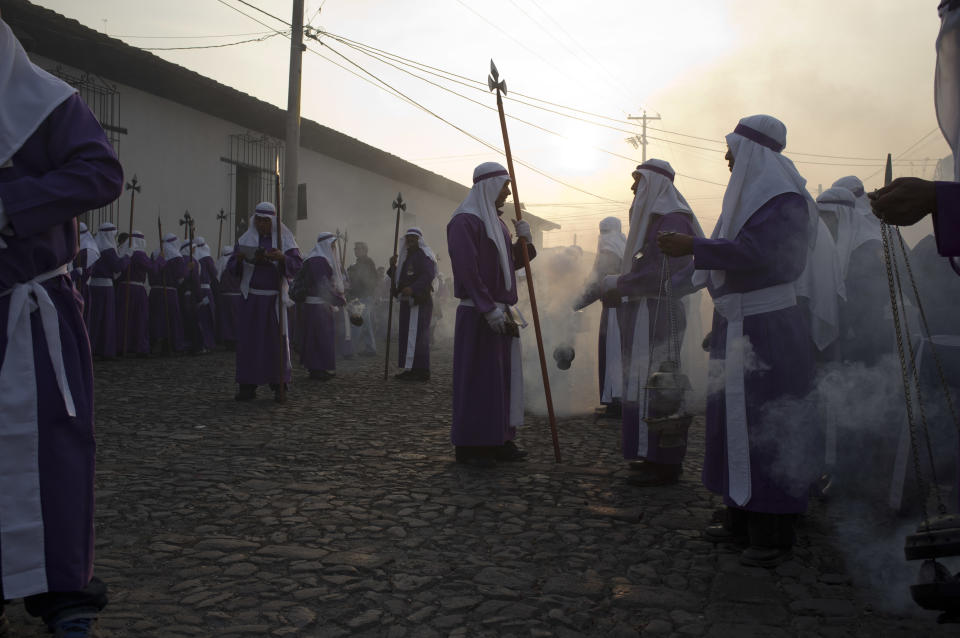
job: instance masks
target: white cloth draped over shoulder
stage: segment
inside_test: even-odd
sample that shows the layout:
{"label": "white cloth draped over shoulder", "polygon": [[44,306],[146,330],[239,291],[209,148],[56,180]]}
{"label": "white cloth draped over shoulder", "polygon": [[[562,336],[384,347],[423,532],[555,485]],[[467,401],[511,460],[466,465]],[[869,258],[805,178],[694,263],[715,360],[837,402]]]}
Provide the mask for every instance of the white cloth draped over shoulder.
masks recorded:
{"label": "white cloth draped over shoulder", "polygon": [[677,212],[687,214],[690,218],[697,236],[702,237],[703,233],[699,223],[690,206],[674,185],[675,172],[668,162],[657,159],[651,159],[636,167],[633,174],[639,178],[630,211],[629,224],[629,234],[626,240],[626,248],[621,266],[621,273],[625,274],[631,272],[633,260],[643,247],[650,221],[654,215],[665,215]]}
{"label": "white cloth draped over shoulder", "polygon": [[[252,248],[259,248],[260,235],[256,228],[255,221],[257,217],[271,220],[271,234],[273,242],[273,248],[281,250],[285,255],[287,251],[298,247],[292,232],[279,220],[274,205],[269,202],[262,202],[256,206],[254,213],[250,216],[247,229],[237,241],[237,245]],[[244,299],[248,297],[250,289],[250,282],[255,268],[254,264],[244,260],[242,274],[239,288]],[[288,296],[288,286],[285,277],[281,283],[283,300],[285,305],[292,304]],[[278,223],[281,231],[278,234]]]}
{"label": "white cloth draped over shoulder", "polygon": [[222,279],[222,277],[230,257],[233,253],[233,246],[224,246],[221,250],[221,254],[217,261],[217,268],[218,278]]}
{"label": "white cloth draped over shoulder", "polygon": [[111,249],[117,250],[116,238],[117,234],[117,229],[114,224],[107,222],[100,225],[95,240],[99,254]]}
{"label": "white cloth draped over shoulder", "polygon": [[85,223],[80,222],[78,226],[78,236],[79,252],[87,254],[85,263],[87,268],[93,265],[99,257],[99,250],[96,242]]}
{"label": "white cloth draped over shoulder", "polygon": [[168,233],[164,235],[161,247],[163,258],[166,260],[171,260],[181,256],[178,246],[178,236],[173,233]]}
{"label": "white cloth draped over shoulder", "polygon": [[[405,232],[404,237],[414,236],[418,238],[418,244],[420,249],[436,266],[437,262],[437,258],[435,254],[425,241],[422,230],[417,227],[411,227]],[[398,258],[397,265],[394,275],[394,286],[399,285],[399,279],[407,257],[407,248],[405,240],[401,245]]]}
{"label": "white cloth draped over shoulder", "polygon": [[499,254],[501,270],[507,291],[512,289],[512,263],[510,247],[504,239],[501,222],[495,204],[496,200],[504,184],[510,181],[509,172],[497,162],[485,162],[476,167],[473,176],[473,185],[466,198],[454,212],[453,216],[464,214],[474,215],[482,221],[487,235],[494,243]]}
{"label": "white cloth draped over shoulder", "polygon": [[135,229],[123,244],[120,250],[120,254],[124,256],[129,256],[136,252],[141,252],[146,253],[146,241],[143,233]]}
{"label": "white cloth draped over shoulder", "polygon": [[211,257],[211,252],[203,236],[198,236],[195,240],[195,245],[194,256],[198,261],[206,257]]}
{"label": "white cloth draped over shoulder", "polygon": [[611,216],[605,218],[599,222],[599,231],[597,251],[599,253],[606,251],[614,254],[622,260],[626,247],[627,237],[622,231],[621,219]]}
{"label": "white cloth draped over shoulder", "polygon": [[331,284],[336,295],[340,296],[344,296],[344,289],[345,275],[343,272],[341,264],[334,250],[334,243],[337,237],[333,233],[323,232],[318,237],[315,245],[305,258],[305,262],[310,259],[316,257],[326,260],[332,271]]}
{"label": "white cloth draped over shoulder", "polygon": [[839,254],[830,231],[822,220],[818,220],[818,234],[814,250],[807,262],[805,269],[797,283],[797,296],[807,298],[811,316],[810,321],[811,335],[818,350],[823,351],[840,336],[840,314],[839,299],[846,299],[846,289],[841,271]]}
{"label": "white cloth draped over shoulder", "polygon": [[[768,115],[755,115],[741,119],[734,131],[725,137],[734,159],[733,170],[723,199],[721,215],[710,238],[734,240],[752,215],[772,198],[785,193],[797,193],[804,197],[808,206],[808,254],[812,254],[816,242],[818,218],[817,205],[806,189],[806,181],[799,173],[791,160],[784,156],[781,151],[786,147],[786,127],[780,120]],[[695,285],[705,285],[708,276],[715,286],[721,286],[725,279],[724,271],[711,271],[697,270],[693,279]]]}

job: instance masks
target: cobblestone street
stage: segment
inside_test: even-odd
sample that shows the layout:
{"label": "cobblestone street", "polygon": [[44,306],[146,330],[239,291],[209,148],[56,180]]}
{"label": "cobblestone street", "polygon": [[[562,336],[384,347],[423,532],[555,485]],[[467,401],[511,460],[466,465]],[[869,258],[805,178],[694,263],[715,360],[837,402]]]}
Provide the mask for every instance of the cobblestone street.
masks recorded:
{"label": "cobblestone street", "polygon": [[[449,442],[451,351],[434,351],[433,382],[418,385],[382,380],[382,357],[340,362],[337,379],[319,384],[297,369],[287,405],[277,405],[264,387],[253,404],[235,403],[233,353],[96,363],[98,465],[96,574],[109,584],[111,601],[100,623],[108,637],[270,636],[387,636],[391,637],[476,636],[556,637],[593,636],[724,636],[777,638],[783,636],[956,636],[956,626],[937,626],[929,613],[899,616],[880,612],[871,590],[854,585],[836,547],[827,505],[816,503],[806,518],[794,559],[773,571],[740,567],[737,550],[701,540],[701,531],[720,502],[699,483],[703,424],[698,418],[681,484],[659,489],[629,487],[619,449],[619,422],[595,422],[592,416],[561,419],[559,426],[564,465],[555,465],[546,419],[529,416],[517,442],[531,453],[529,461],[485,470],[455,464]],[[47,635],[19,602],[8,607],[14,636]],[[902,553],[877,559],[902,563]]]}

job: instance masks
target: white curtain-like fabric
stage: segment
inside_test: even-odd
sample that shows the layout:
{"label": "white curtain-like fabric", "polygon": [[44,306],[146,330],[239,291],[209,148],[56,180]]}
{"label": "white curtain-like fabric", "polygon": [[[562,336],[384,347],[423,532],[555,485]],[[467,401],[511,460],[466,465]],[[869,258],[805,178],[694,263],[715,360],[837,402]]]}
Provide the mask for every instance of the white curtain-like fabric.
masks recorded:
{"label": "white curtain-like fabric", "polygon": [[163,256],[165,260],[171,260],[180,256],[178,241],[178,236],[173,233],[168,233],[164,235],[161,247]]}
{"label": "white curtain-like fabric", "polygon": [[111,223],[102,223],[99,228],[95,239],[98,250],[101,254],[109,249],[117,250],[116,237],[117,233],[117,229],[115,225]]}
{"label": "white curtain-like fabric", "polygon": [[605,218],[599,222],[599,232],[597,251],[598,255],[604,251],[612,253],[616,255],[622,260],[626,247],[627,237],[622,231],[622,225],[620,219],[616,217],[611,216]]}
{"label": "white curtain-like fabric", "polygon": [[[418,238],[418,244],[420,249],[436,266],[437,262],[437,258],[434,252],[426,243],[421,229],[416,227],[411,227],[404,235],[404,239],[409,236],[414,236]],[[401,243],[397,265],[394,275],[394,286],[399,286],[399,279],[407,257],[407,247],[405,241]]]}
{"label": "white curtain-like fabric", "polygon": [[506,289],[512,289],[512,261],[510,253],[510,247],[505,240],[495,202],[504,184],[510,180],[508,171],[500,164],[493,162],[486,162],[476,167],[473,176],[473,186],[465,199],[454,212],[453,216],[464,214],[474,215],[482,221],[487,235],[496,246]]}
{"label": "white curtain-like fabric", "polygon": [[203,258],[211,256],[211,252],[208,245],[205,241],[204,237],[198,236],[195,240],[195,247],[194,256],[198,261]]}
{"label": "white curtain-like fabric", "polygon": [[832,236],[825,223],[819,219],[817,240],[814,250],[809,257],[804,271],[797,282],[797,296],[807,298],[811,316],[810,321],[811,335],[818,350],[822,351],[835,341],[840,334],[839,299],[846,299],[844,279],[841,272],[840,257]]}
{"label": "white curtain-like fabric", "polygon": [[668,162],[656,159],[650,159],[635,170],[634,174],[640,176],[630,211],[630,227],[620,272],[625,274],[631,271],[633,259],[642,249],[650,221],[654,215],[665,215],[678,212],[689,215],[697,235],[702,237],[703,233],[699,223],[686,200],[673,184],[674,171]]}
{"label": "white curtain-like fabric", "polygon": [[936,43],[937,56],[934,87],[936,113],[940,130],[953,151],[954,165],[954,181],[960,181],[960,74],[960,19],[960,5],[951,2],[942,4],[940,8],[941,26]]}
{"label": "white curtain-like fabric", "polygon": [[33,64],[7,24],[0,18],[0,93],[3,97],[0,101],[0,165],[6,164],[54,109],[70,97],[77,90]]}
{"label": "white curtain-like fabric", "polygon": [[120,255],[129,256],[136,252],[142,252],[146,253],[146,241],[144,236],[140,231],[134,230],[132,234],[127,239],[123,244],[120,250]]}
{"label": "white curtain-like fabric", "polygon": [[339,296],[343,296],[345,277],[339,260],[334,249],[334,244],[337,238],[333,233],[325,232],[319,235],[315,245],[305,259],[305,261],[315,257],[318,257],[326,260],[333,273],[331,280],[334,292]]}

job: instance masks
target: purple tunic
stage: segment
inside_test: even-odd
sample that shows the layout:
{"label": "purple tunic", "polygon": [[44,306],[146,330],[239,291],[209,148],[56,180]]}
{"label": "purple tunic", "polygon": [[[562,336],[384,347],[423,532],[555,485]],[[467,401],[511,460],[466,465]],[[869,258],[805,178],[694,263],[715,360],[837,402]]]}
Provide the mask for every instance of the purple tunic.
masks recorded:
{"label": "purple tunic", "polygon": [[[511,252],[511,289],[506,288],[495,243],[488,238],[482,221],[474,215],[460,214],[453,217],[447,227],[448,246],[454,279],[454,294],[459,300],[472,300],[473,306],[460,305],[457,310],[454,339],[452,444],[456,446],[498,446],[515,438],[516,431],[510,424],[511,353],[513,337],[493,333],[483,314],[495,308],[497,303],[512,305],[518,300],[515,270],[522,261],[519,243],[513,245]],[[505,243],[511,245],[507,225],[500,221]],[[527,255],[532,259],[536,253],[531,244]]]}
{"label": "purple tunic", "polygon": [[[137,251],[130,257],[129,265],[117,280],[116,295],[117,327],[117,338],[121,352],[145,354],[150,353],[149,316],[149,303],[145,284],[150,273],[156,273],[158,268],[145,252]],[[129,294],[129,310],[128,307],[128,287],[127,283],[128,273],[130,277]],[[126,331],[126,348],[123,347],[125,329]]]}
{"label": "purple tunic", "polygon": [[108,358],[116,357],[118,341],[117,335],[115,279],[126,267],[129,257],[120,258],[115,248],[102,251],[99,259],[91,267],[90,292],[90,304],[88,328],[93,355]]}
{"label": "purple tunic", "polygon": [[150,336],[153,343],[164,339],[176,351],[182,351],[186,348],[178,292],[175,284],[183,278],[184,261],[182,257],[178,256],[168,261],[159,260],[156,272],[148,274],[151,287],[149,296],[150,312]]}
{"label": "purple tunic", "polygon": [[[751,480],[751,498],[742,508],[750,511],[772,513],[801,513],[806,510],[808,489],[819,468],[823,450],[822,435],[816,418],[808,416],[798,402],[812,390],[814,363],[808,324],[800,307],[792,306],[784,309],[743,317],[743,334],[750,347],[744,380]],[[708,282],[709,292],[714,299],[730,293],[744,293],[795,281],[803,271],[807,256],[808,212],[805,200],[795,192],[775,196],[752,215],[734,240],[698,238],[694,240],[695,268],[725,270],[725,281],[721,287]],[[726,403],[722,382],[719,388],[708,394],[703,475],[704,486],[723,497],[727,505],[737,507],[730,498],[726,434]],[[725,359],[727,320],[714,311],[710,358],[711,363]]]}
{"label": "purple tunic", "polygon": [[212,257],[207,256],[199,261],[200,268],[199,272],[200,298],[197,314],[203,350],[213,350],[216,343],[214,296],[211,283],[217,279],[217,267]]}
{"label": "purple tunic", "polygon": [[[0,198],[15,234],[4,238],[8,247],[0,251],[0,292],[69,263],[77,251],[76,216],[107,204],[120,195],[123,183],[122,168],[97,121],[76,93],[53,111],[13,157],[13,167],[0,169]],[[58,312],[61,349],[67,379],[74,400],[76,417],[68,417],[62,400],[51,400],[61,396],[49,357],[38,311],[31,315],[38,406],[40,493],[42,507],[46,573],[49,591],[75,591],[87,585],[92,575],[95,447],[93,428],[93,374],[90,350],[77,293],[67,277],[60,276],[43,283]],[[6,355],[8,313],[11,295],[0,297],[0,361]],[[0,418],[0,447],[11,444]],[[8,477],[0,466],[0,489],[7,489]]]}
{"label": "purple tunic", "polygon": [[219,283],[217,287],[217,297],[216,316],[220,341],[226,343],[234,343],[237,339],[236,321],[241,299],[239,288],[239,278],[235,272],[229,268],[225,268],[223,273],[220,273]]}
{"label": "purple tunic", "polygon": [[[647,431],[647,450],[645,455],[638,454],[641,428],[641,398],[650,373],[658,371],[659,363],[667,357],[670,332],[669,309],[665,298],[658,303],[661,280],[662,255],[656,241],[658,232],[676,232],[691,235],[695,233],[690,216],[680,212],[654,216],[650,221],[644,240],[641,259],[633,259],[631,271],[618,278],[618,292],[630,299],[619,308],[618,317],[620,328],[624,395],[622,401],[622,455],[626,459],[644,458],[652,463],[681,464],[686,454],[686,435],[681,446],[661,447],[659,433]],[[668,261],[674,293],[674,312],[681,347],[686,324],[680,295],[689,293],[690,286],[684,284],[692,275],[692,257],[672,257]],[[646,304],[648,315],[648,351],[651,364],[649,370],[638,369],[639,378],[631,381],[630,376],[635,332],[640,304]],[[665,416],[647,410],[647,417]],[[636,396],[630,396],[628,391],[635,387],[638,392]]]}
{"label": "purple tunic", "polygon": [[342,307],[346,300],[332,291],[331,283],[332,269],[326,260],[320,257],[312,257],[303,262],[303,268],[308,269],[313,283],[313,289],[306,301],[300,304],[298,311],[300,319],[301,333],[300,353],[302,366],[312,371],[326,371],[331,372],[335,370],[335,307]]}
{"label": "purple tunic", "polygon": [[[960,183],[954,182],[935,182],[937,206],[932,216],[937,248],[940,255],[947,257],[956,258],[960,257]],[[956,271],[956,259],[954,259],[955,267]]]}
{"label": "purple tunic", "polygon": [[[432,282],[436,274],[436,264],[425,255],[419,248],[408,253],[396,287],[397,296],[406,287],[411,287],[415,303],[413,307],[407,298],[400,299],[399,314],[398,366],[402,368],[429,371],[430,367],[430,332],[433,309],[432,294]],[[411,327],[411,316],[413,308],[417,308],[416,334],[412,352],[408,352]],[[393,281],[393,267],[387,273]]]}
{"label": "purple tunic", "polygon": [[[278,383],[282,381],[289,382],[291,377],[289,339],[286,334],[281,342],[278,315],[278,296],[281,289],[281,276],[292,276],[303,266],[299,249],[293,248],[285,252],[285,261],[279,262],[283,272],[278,271],[275,262],[255,265],[250,282],[250,294],[241,301],[237,324],[236,383],[257,385]],[[227,266],[239,279],[243,272],[243,260],[239,258],[239,246],[235,247]],[[274,242],[269,234],[259,238],[259,247],[271,251]],[[276,294],[257,294],[257,291],[276,291]],[[281,364],[281,350],[283,359]]]}

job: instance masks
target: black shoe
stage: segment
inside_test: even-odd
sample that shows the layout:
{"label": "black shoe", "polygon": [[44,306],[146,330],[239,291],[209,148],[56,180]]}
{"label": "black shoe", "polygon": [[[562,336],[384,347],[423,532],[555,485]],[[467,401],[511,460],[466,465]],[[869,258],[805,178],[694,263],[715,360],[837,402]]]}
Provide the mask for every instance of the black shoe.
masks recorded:
{"label": "black shoe", "polygon": [[325,370],[311,370],[309,374],[309,378],[313,380],[328,381],[336,377],[335,373],[331,373]]}
{"label": "black shoe", "polygon": [[510,462],[522,461],[528,456],[528,452],[519,449],[513,441],[508,441],[495,449],[494,455],[497,461]]}
{"label": "black shoe", "polygon": [[401,372],[394,375],[394,378],[398,380],[409,380],[413,375],[413,370],[405,370]]}
{"label": "black shoe", "polygon": [[455,458],[457,463],[464,464],[480,468],[491,468],[496,466],[497,462],[493,454],[492,448],[481,446],[457,446],[455,452]]}
{"label": "black shoe", "polygon": [[666,464],[656,464],[647,462],[643,468],[626,478],[626,482],[631,485],[644,487],[655,486],[662,486],[675,484],[679,482],[679,478],[682,472],[682,467],[678,464],[674,465]]}
{"label": "black shoe", "polygon": [[622,418],[622,405],[620,401],[617,400],[604,406],[604,409],[599,418]]}
{"label": "black shoe", "polygon": [[750,546],[740,555],[740,564],[747,566],[769,568],[773,568],[792,558],[793,556],[791,548]]}
{"label": "black shoe", "polygon": [[242,385],[235,396],[235,401],[250,401],[256,398],[256,386],[247,387],[244,385]]}
{"label": "black shoe", "polygon": [[646,471],[650,463],[644,460],[631,460],[628,464],[628,469],[633,472],[641,472]]}
{"label": "black shoe", "polygon": [[745,546],[749,544],[748,534],[735,532],[722,523],[715,523],[706,527],[703,531],[704,538],[714,543],[726,543]]}
{"label": "black shoe", "polygon": [[55,638],[100,638],[102,635],[97,628],[97,621],[95,617],[84,617],[56,622],[51,628]]}

